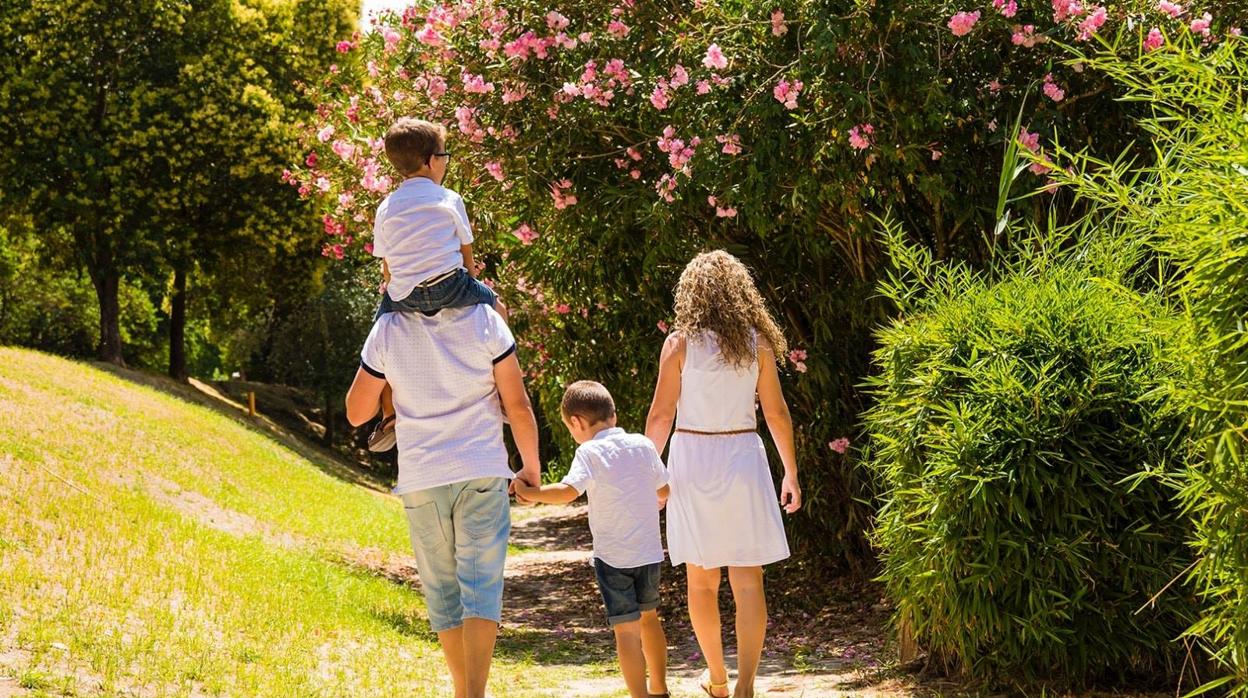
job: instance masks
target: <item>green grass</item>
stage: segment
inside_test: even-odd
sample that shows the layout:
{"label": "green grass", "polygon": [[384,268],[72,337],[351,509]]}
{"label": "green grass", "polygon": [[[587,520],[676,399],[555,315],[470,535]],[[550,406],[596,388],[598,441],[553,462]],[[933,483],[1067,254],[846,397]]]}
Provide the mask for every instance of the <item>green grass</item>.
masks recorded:
{"label": "green grass", "polygon": [[[301,695],[444,695],[443,665],[418,592],[344,560],[406,557],[409,546],[406,524],[396,499],[335,478],[272,439],[206,407],[196,406],[88,366],[33,352],[0,348],[0,535],[0,670],[30,689],[62,694],[137,691],[156,694]],[[611,667],[557,662],[582,653],[536,634],[517,633],[501,642],[493,676],[494,691],[513,696],[561,695],[560,687],[583,675],[602,677]]]}

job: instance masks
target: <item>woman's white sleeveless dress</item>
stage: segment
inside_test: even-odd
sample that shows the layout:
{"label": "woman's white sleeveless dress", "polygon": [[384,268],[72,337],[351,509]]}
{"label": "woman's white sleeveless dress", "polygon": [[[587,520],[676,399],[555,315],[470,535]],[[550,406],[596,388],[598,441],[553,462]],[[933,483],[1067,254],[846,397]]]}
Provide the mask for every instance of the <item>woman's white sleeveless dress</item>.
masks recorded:
{"label": "woman's white sleeveless dress", "polygon": [[[677,432],[673,435],[668,457],[671,491],[667,509],[667,534],[671,564],[691,563],[705,568],[762,566],[790,556],[778,500],[763,443],[756,430],[757,361],[743,369],[723,362],[715,336],[688,337],[676,421]],[[699,432],[724,432],[745,430],[749,433],[709,435],[686,433],[681,429]]]}

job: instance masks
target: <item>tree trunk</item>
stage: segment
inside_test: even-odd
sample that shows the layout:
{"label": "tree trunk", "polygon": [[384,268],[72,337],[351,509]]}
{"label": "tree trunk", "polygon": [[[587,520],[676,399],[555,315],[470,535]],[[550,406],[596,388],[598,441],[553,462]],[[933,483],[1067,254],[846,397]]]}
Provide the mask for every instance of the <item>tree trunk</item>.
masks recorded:
{"label": "tree trunk", "polygon": [[322,444],[327,447],[332,447],[334,442],[335,434],[335,400],[328,394],[324,396],[324,428]]}
{"label": "tree trunk", "polygon": [[174,287],[171,302],[169,337],[169,375],[174,379],[185,382],[188,377],[186,362],[185,344],[187,272],[179,268],[174,271]]}
{"label": "tree trunk", "polygon": [[120,274],[113,270],[99,270],[92,277],[99,304],[100,320],[99,359],[125,368],[120,331],[120,313],[119,296]]}

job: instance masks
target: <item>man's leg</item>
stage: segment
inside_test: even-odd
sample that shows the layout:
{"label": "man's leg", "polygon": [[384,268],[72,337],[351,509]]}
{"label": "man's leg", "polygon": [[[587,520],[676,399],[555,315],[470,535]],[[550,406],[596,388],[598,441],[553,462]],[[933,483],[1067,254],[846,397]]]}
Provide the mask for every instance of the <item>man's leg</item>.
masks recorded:
{"label": "man's leg", "polygon": [[437,633],[443,654],[453,681],[455,698],[468,698],[465,667],[464,626]]}
{"label": "man's leg", "polygon": [[647,698],[646,671],[646,663],[642,645],[641,622],[635,621],[618,623],[613,626],[620,668],[631,698]]}
{"label": "man's leg", "polygon": [[402,496],[431,628],[437,633],[455,688],[455,698],[467,698],[467,678],[465,660],[464,615],[456,569],[454,528],[452,518],[452,486],[444,486],[408,493]]}
{"label": "man's leg", "polygon": [[455,484],[458,489],[452,516],[455,533],[455,562],[464,617],[464,632],[463,637],[466,698],[484,698],[502,607],[503,573],[510,527],[508,481],[502,478],[483,478]]}

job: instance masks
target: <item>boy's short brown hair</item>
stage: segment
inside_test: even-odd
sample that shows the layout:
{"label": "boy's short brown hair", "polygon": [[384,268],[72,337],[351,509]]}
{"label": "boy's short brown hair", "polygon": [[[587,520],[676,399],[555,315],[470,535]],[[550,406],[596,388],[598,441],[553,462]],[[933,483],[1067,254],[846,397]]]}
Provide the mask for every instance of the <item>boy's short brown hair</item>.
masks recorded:
{"label": "boy's short brown hair", "polygon": [[573,383],[567,387],[561,405],[561,411],[564,417],[578,416],[586,420],[591,425],[605,422],[616,415],[616,410],[612,396],[604,386],[594,381],[582,380]]}
{"label": "boy's short brown hair", "polygon": [[447,132],[443,125],[410,117],[404,117],[395,122],[388,130],[384,138],[385,154],[399,174],[410,175],[429,163],[431,156],[440,151],[444,146]]}

